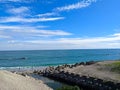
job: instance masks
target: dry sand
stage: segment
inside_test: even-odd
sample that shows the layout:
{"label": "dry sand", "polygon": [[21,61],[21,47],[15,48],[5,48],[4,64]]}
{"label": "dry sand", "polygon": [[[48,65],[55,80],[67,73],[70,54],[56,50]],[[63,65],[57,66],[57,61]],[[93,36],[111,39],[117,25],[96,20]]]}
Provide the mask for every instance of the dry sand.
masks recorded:
{"label": "dry sand", "polygon": [[66,68],[65,71],[72,73],[78,74],[81,75],[89,76],[94,77],[105,80],[106,81],[112,81],[120,83],[120,73],[111,72],[110,69],[105,67],[105,64],[109,64],[114,62],[116,61],[102,61],[104,62],[100,62],[90,65],[83,66],[83,65],[75,67],[71,69],[72,68]]}
{"label": "dry sand", "polygon": [[0,70],[0,90],[53,90],[50,88],[41,81],[39,80],[35,80],[35,79],[28,76],[26,77],[13,73],[12,73],[8,71]]}

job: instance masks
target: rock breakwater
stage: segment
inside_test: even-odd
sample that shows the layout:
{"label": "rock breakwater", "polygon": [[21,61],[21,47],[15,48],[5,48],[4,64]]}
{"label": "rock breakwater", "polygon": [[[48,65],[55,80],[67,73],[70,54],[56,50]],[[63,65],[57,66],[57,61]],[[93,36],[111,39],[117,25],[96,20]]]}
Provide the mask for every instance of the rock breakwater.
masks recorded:
{"label": "rock breakwater", "polygon": [[78,85],[80,87],[84,88],[85,90],[89,90],[87,89],[92,90],[120,90],[120,83],[116,83],[111,81],[107,81],[100,79],[96,77],[96,78],[94,77],[82,75],[68,72],[63,70],[66,68],[74,68],[81,65],[89,65],[97,63],[93,61],[88,61],[90,62],[84,62],[76,63],[72,65],[69,65],[67,64],[55,67],[49,67],[43,70],[38,71],[34,71],[35,74],[43,75],[43,76],[56,80],[67,83],[73,85]]}

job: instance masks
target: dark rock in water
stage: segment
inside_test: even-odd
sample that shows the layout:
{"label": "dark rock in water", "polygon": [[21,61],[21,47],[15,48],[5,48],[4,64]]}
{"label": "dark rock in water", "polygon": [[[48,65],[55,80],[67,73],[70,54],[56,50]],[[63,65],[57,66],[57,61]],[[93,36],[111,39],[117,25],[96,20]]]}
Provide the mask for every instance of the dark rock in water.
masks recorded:
{"label": "dark rock in water", "polygon": [[28,59],[26,58],[28,57],[23,57],[18,59],[24,60]]}
{"label": "dark rock in water", "polygon": [[20,58],[6,58],[0,59],[1,60],[26,60],[28,58],[26,57],[22,57]]}

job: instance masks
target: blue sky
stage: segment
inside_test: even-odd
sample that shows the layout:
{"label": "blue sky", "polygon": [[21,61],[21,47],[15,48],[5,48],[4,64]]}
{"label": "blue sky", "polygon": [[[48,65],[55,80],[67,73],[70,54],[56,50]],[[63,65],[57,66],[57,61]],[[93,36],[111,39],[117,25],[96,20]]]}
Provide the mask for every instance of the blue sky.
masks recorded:
{"label": "blue sky", "polygon": [[120,6],[120,0],[0,0],[0,50],[28,50],[59,49],[86,49],[105,48],[120,48],[120,10],[119,12]]}

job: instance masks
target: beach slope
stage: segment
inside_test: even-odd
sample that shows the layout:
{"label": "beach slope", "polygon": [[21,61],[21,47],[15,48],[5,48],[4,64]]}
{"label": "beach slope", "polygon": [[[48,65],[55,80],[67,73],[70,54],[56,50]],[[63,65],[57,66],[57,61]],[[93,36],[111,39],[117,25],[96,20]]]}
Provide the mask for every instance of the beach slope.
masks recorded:
{"label": "beach slope", "polygon": [[41,81],[40,80],[36,80],[30,77],[29,76],[25,77],[24,76],[9,72],[9,71],[0,70],[0,90],[53,90],[50,88]]}

